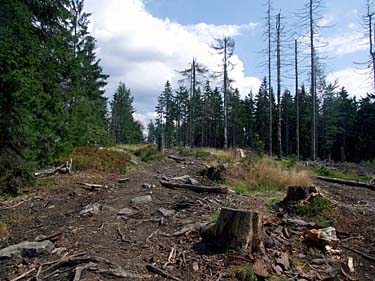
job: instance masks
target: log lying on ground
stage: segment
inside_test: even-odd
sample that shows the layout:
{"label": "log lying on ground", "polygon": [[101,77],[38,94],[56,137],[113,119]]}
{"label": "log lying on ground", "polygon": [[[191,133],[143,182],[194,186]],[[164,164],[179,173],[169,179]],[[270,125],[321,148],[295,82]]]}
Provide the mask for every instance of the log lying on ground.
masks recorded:
{"label": "log lying on ground", "polygon": [[67,174],[71,173],[72,165],[72,159],[70,159],[67,161],[62,165],[58,167],[50,169],[43,170],[36,172],[33,173],[33,176],[37,178],[41,178],[50,176],[58,173],[63,174]]}
{"label": "log lying on ground", "polygon": [[186,159],[182,158],[172,155],[168,155],[168,158],[171,159],[172,159],[179,163],[182,162],[186,161],[184,160]]}
{"label": "log lying on ground", "polygon": [[345,180],[334,178],[325,177],[321,176],[316,176],[317,179],[324,181],[329,182],[346,185],[358,187],[362,187],[370,189],[375,190],[375,186],[365,183],[357,181]]}
{"label": "log lying on ground", "polygon": [[212,242],[218,247],[235,249],[238,250],[244,250],[249,249],[252,251],[264,251],[263,238],[263,217],[262,213],[246,210],[242,210],[227,208],[222,208],[216,223],[208,225],[202,229],[201,234],[204,240]]}
{"label": "log lying on ground", "polygon": [[221,186],[203,186],[199,185],[185,184],[170,182],[161,180],[160,182],[162,186],[173,189],[180,188],[185,188],[198,192],[218,193],[222,193],[225,194],[229,192],[229,190],[227,187]]}

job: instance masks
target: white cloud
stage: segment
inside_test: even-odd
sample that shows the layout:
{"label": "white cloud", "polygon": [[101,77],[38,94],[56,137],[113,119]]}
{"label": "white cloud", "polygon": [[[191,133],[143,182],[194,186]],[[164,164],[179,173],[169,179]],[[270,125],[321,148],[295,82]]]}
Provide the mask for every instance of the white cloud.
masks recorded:
{"label": "white cloud", "polygon": [[351,32],[344,33],[337,36],[332,37],[328,38],[323,38],[322,42],[327,42],[330,44],[324,48],[324,51],[330,52],[338,56],[342,56],[348,54],[356,53],[357,52],[366,50],[368,47],[367,39],[364,37],[362,32],[358,31],[349,31]]}
{"label": "white cloud", "polygon": [[322,19],[319,20],[318,25],[322,27],[328,26],[333,24],[335,20],[335,19],[334,15],[329,14],[325,14],[327,15],[324,15]]}
{"label": "white cloud", "polygon": [[355,96],[360,97],[364,97],[368,92],[372,92],[372,88],[370,76],[370,70],[366,69],[361,70],[353,68],[348,68],[331,73],[327,76],[327,80],[333,84],[337,80],[339,87],[345,87],[349,94]]}
{"label": "white cloud", "polygon": [[[93,0],[87,2],[87,11],[92,13],[90,30],[98,42],[98,55],[102,60],[103,70],[111,76],[107,88],[107,96],[112,95],[119,82],[123,81],[131,90],[135,98],[135,106],[139,114],[153,111],[157,98],[167,79],[175,83],[178,78],[177,70],[185,69],[194,56],[201,63],[212,69],[217,67],[221,60],[219,56],[213,53],[209,46],[212,40],[212,36],[237,36],[256,27],[255,22],[241,25],[215,25],[204,23],[192,25],[183,25],[168,19],[156,18],[146,10],[142,0],[109,0],[105,1]],[[236,81],[234,86],[239,88],[244,96],[251,88],[255,90],[261,82],[256,78],[245,75],[243,63],[238,57],[234,56],[237,64],[230,77]],[[136,115],[136,118],[142,119],[144,117]]]}

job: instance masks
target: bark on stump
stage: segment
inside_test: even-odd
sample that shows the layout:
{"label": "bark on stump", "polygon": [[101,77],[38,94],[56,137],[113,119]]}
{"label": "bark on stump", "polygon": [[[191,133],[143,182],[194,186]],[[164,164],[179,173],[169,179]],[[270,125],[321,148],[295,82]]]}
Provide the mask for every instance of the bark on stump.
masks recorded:
{"label": "bark on stump", "polygon": [[222,208],[217,221],[215,224],[211,224],[202,229],[202,233],[201,234],[204,240],[212,242],[218,247],[235,249],[236,250],[244,250],[249,249],[252,251],[264,251],[263,240],[263,217],[262,213],[246,210],[242,210],[227,208]]}
{"label": "bark on stump", "polygon": [[314,186],[289,186],[287,192],[287,194],[283,201],[286,203],[292,201],[302,201],[306,200],[313,194],[317,194],[318,192],[317,188]]}

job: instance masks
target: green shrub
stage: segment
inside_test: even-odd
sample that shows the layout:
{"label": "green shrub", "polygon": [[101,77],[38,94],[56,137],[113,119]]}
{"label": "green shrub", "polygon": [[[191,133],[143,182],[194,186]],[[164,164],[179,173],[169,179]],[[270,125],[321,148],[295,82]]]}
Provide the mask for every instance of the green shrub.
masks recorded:
{"label": "green shrub", "polygon": [[331,205],[331,202],[326,198],[319,196],[317,197],[316,197],[310,202],[302,206],[299,206],[296,210],[297,214],[301,215],[312,216],[316,216],[320,215],[326,210],[330,209]]}
{"label": "green shrub", "polygon": [[134,155],[138,157],[141,161],[146,162],[151,162],[160,161],[166,158],[166,155],[158,151],[155,145],[150,145],[137,149],[134,153]]}
{"label": "green shrub", "polygon": [[239,268],[236,272],[235,276],[237,280],[242,281],[257,281],[258,279],[254,272],[253,272],[252,268],[248,267],[242,267],[244,268]]}
{"label": "green shrub", "polygon": [[123,152],[110,150],[110,149],[94,147],[77,147],[72,154],[65,158],[71,158],[73,161],[73,169],[78,170],[91,170],[89,169],[98,170],[116,172],[121,173],[126,172],[131,158],[129,155]]}

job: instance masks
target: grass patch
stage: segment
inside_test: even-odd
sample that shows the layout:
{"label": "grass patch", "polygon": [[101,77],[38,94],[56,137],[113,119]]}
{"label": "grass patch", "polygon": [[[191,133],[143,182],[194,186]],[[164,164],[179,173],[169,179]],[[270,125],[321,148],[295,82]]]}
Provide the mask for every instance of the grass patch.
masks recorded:
{"label": "grass patch", "polygon": [[240,281],[258,281],[258,279],[253,270],[251,267],[240,267],[236,269],[235,270],[235,278]]}
{"label": "grass patch", "polygon": [[277,190],[282,191],[288,186],[294,185],[307,186],[311,185],[312,183],[310,176],[306,171],[300,171],[295,168],[286,168],[284,164],[280,162],[274,161],[268,158],[259,158],[256,157],[252,158],[246,159],[239,165],[230,166],[226,173],[226,181],[235,186],[240,185],[247,186],[253,190]]}
{"label": "grass patch", "polygon": [[318,216],[320,215],[325,211],[331,208],[331,202],[326,198],[319,196],[314,198],[311,202],[305,204],[305,205],[297,207],[296,212],[298,215],[313,216]]}
{"label": "grass patch", "polygon": [[28,222],[29,222],[35,217],[31,215],[22,216],[20,215],[16,216],[15,216],[7,218],[3,220],[0,220],[0,237],[7,237],[9,234],[9,228],[12,226],[23,223]]}
{"label": "grass patch", "polygon": [[185,156],[192,156],[196,158],[208,158],[211,156],[211,152],[207,149],[194,149],[183,147],[179,147],[175,149],[180,153]]}
{"label": "grass patch", "polygon": [[142,147],[136,150],[135,149],[134,155],[138,157],[141,161],[148,163],[153,162],[160,161],[166,158],[166,155],[158,151],[155,145],[147,145],[149,146]]}
{"label": "grass patch", "polygon": [[342,179],[343,180],[350,180],[364,182],[366,183],[372,179],[368,176],[364,175],[358,175],[347,173],[345,173],[335,170],[324,167],[321,168],[312,170],[317,174],[317,175],[326,177]]}
{"label": "grass patch", "polygon": [[115,150],[105,148],[91,147],[77,147],[72,154],[67,157],[73,159],[73,169],[78,170],[98,170],[114,172],[122,173],[126,172],[131,158],[127,153]]}

